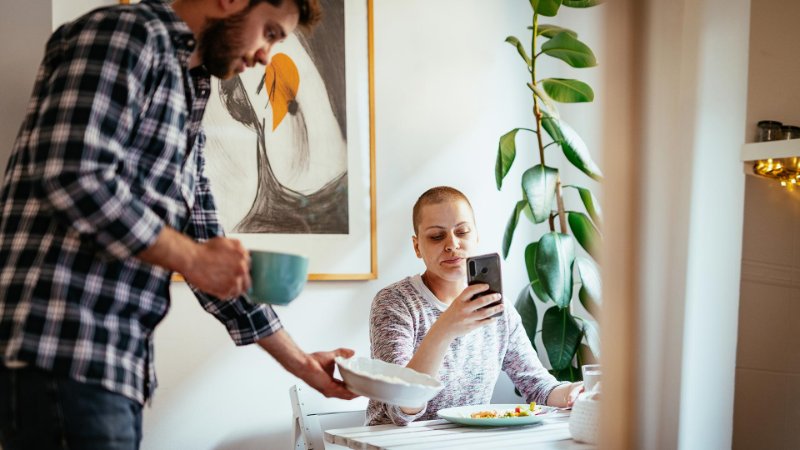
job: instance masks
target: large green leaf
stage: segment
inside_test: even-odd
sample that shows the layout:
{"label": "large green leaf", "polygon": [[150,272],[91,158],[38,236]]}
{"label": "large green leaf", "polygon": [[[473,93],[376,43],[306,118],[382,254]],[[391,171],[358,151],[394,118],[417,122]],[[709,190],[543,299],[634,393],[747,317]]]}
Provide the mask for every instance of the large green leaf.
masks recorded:
{"label": "large green leaf", "polygon": [[575,8],[586,8],[596,6],[602,2],[599,0],[562,0],[562,4],[565,6]]}
{"label": "large green leaf", "polygon": [[531,59],[528,55],[523,45],[519,40],[519,39],[513,36],[508,36],[505,41],[516,47],[519,54],[529,67],[532,65]]}
{"label": "large green leaf", "polygon": [[602,227],[602,210],[599,201],[589,189],[574,185],[565,185],[564,188],[573,188],[577,190],[587,212],[596,226],[601,229]]}
{"label": "large green leaf", "polygon": [[577,168],[592,178],[598,181],[602,179],[602,174],[599,168],[593,161],[585,143],[575,131],[565,122],[551,115],[545,115],[542,119],[542,126],[554,141],[559,143],[567,159]]}
{"label": "large green leaf", "polygon": [[558,170],[553,168],[541,165],[537,165],[523,172],[522,179],[522,188],[528,201],[531,210],[536,223],[541,223],[548,219],[550,215],[555,194],[556,185],[558,176]]}
{"label": "large green leaf", "polygon": [[541,301],[546,303],[551,300],[545,291],[539,278],[536,268],[536,255],[538,246],[538,242],[533,242],[526,247],[525,252],[525,260],[530,286],[534,292],[535,296]]}
{"label": "large green leaf", "polygon": [[570,313],[568,308],[560,309],[555,306],[548,309],[543,316],[542,331],[542,339],[551,365],[554,370],[561,370],[570,367],[571,364],[583,336],[583,331],[581,327]]}
{"label": "large green leaf", "polygon": [[497,158],[495,170],[497,190],[500,190],[502,186],[502,181],[508,173],[512,165],[516,155],[516,150],[515,137],[520,128],[516,128],[501,136],[499,141]]}
{"label": "large green leaf", "polygon": [[542,52],[552,57],[559,59],[576,68],[583,68],[597,66],[597,61],[595,55],[589,47],[574,36],[567,32],[562,32],[557,34],[541,46]]}
{"label": "large green leaf", "polygon": [[530,205],[527,200],[526,196],[523,195],[525,198],[526,205],[522,212],[523,212],[524,216],[528,218],[532,223],[535,223],[535,219],[531,210]]}
{"label": "large green leaf", "polygon": [[582,380],[582,373],[580,369],[574,365],[570,365],[570,366],[564,369],[558,370],[551,370],[549,371],[557,380],[562,381],[576,382]]}
{"label": "large green leaf", "polygon": [[591,87],[586,83],[573,79],[551,78],[540,80],[545,90],[553,100],[563,103],[570,103],[591,102],[594,98],[594,93]]}
{"label": "large green leaf", "polygon": [[[554,37],[557,33],[565,32],[569,33],[577,38],[577,33],[573,30],[555,25],[549,24],[539,24],[537,27],[537,34],[550,38]],[[533,27],[528,27],[531,29]]]}
{"label": "large green leaf", "polygon": [[573,234],[581,246],[591,255],[596,259],[598,257],[599,247],[601,240],[601,236],[599,232],[594,226],[589,218],[582,213],[570,211],[567,215],[567,219]]}
{"label": "large green leaf", "polygon": [[535,351],[536,349],[535,339],[538,325],[538,313],[537,308],[531,297],[530,286],[526,285],[519,295],[515,304],[515,307],[521,317],[522,324],[530,341],[534,348]]}
{"label": "large green leaf", "polygon": [[602,282],[599,270],[596,264],[588,258],[578,256],[576,259],[576,264],[581,281],[581,288],[579,292],[579,298],[584,307],[592,316],[597,317],[601,303],[602,293]]}
{"label": "large green leaf", "polygon": [[561,4],[561,0],[530,0],[530,4],[535,12],[543,16],[552,17],[556,15]]}
{"label": "large green leaf", "polygon": [[597,322],[591,320],[587,320],[583,319],[583,333],[586,341],[591,350],[592,354],[599,359],[601,356],[601,351],[599,327]]}
{"label": "large green leaf", "polygon": [[510,247],[515,229],[518,223],[520,212],[527,206],[527,202],[523,200],[517,203],[507,224],[503,239],[502,250],[503,254],[503,258],[507,258]]}
{"label": "large green leaf", "polygon": [[569,305],[572,295],[572,272],[575,255],[574,241],[571,236],[555,232],[551,232],[542,236],[538,245],[535,264],[538,277],[542,282],[544,290],[559,308],[565,308]]}

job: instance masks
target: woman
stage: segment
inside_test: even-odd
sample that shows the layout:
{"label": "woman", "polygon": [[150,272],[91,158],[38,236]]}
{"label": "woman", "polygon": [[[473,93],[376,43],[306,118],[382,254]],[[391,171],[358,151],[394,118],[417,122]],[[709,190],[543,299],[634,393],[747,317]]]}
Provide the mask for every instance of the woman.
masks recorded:
{"label": "woman", "polygon": [[[445,387],[434,398],[417,408],[405,408],[370,400],[366,416],[370,425],[389,423],[405,425],[415,420],[436,419],[436,411],[447,407],[489,403],[500,371],[505,371],[528,402],[569,408],[582,389],[582,383],[558,382],[540,363],[525,332],[519,315],[513,307],[507,308],[501,303],[495,306],[486,306],[500,300],[500,294],[479,295],[488,288],[486,284],[467,286],[465,258],[474,254],[478,239],[472,207],[462,192],[449,187],[437,187],[424,192],[413,208],[413,222],[415,234],[412,238],[415,254],[424,261],[426,269],[423,274],[406,278],[381,290],[373,301],[370,320],[370,338],[373,358],[403,365],[439,379]],[[490,317],[501,312],[497,318]]]}

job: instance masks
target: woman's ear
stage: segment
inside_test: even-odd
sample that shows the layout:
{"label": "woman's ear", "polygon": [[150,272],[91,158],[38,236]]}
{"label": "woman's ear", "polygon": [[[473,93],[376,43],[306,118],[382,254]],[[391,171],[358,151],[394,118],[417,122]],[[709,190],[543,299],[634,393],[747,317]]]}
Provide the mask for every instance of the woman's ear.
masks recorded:
{"label": "woman's ear", "polygon": [[420,258],[422,257],[419,248],[418,236],[412,236],[412,241],[414,250],[417,257]]}

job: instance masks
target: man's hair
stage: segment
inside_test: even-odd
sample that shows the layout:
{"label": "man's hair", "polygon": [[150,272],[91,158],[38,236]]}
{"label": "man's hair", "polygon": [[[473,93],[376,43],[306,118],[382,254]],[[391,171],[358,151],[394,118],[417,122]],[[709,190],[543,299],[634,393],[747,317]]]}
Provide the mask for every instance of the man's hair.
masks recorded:
{"label": "man's hair", "polygon": [[321,20],[322,12],[319,2],[319,0],[250,0],[249,8],[251,8],[262,2],[267,2],[274,6],[279,7],[285,1],[293,1],[299,9],[299,17],[298,26],[305,31],[309,31]]}
{"label": "man's hair", "polygon": [[[420,196],[413,207],[412,221],[415,234],[418,234],[418,229],[421,219],[421,211],[424,206],[452,202],[462,200],[467,204],[472,212],[471,204],[465,195],[460,191],[454,188],[447,186],[439,186],[428,189]],[[473,221],[474,219],[474,211],[473,213]]]}

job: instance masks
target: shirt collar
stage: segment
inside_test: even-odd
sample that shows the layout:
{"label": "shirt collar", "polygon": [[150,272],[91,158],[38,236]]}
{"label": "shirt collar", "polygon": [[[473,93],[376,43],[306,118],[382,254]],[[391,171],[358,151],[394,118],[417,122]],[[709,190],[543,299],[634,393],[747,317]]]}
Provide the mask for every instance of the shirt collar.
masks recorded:
{"label": "shirt collar", "polygon": [[142,2],[152,9],[154,12],[164,24],[176,49],[178,56],[182,63],[187,64],[189,59],[197,44],[196,39],[194,35],[186,23],[176,14],[169,1],[161,0],[143,0]]}

